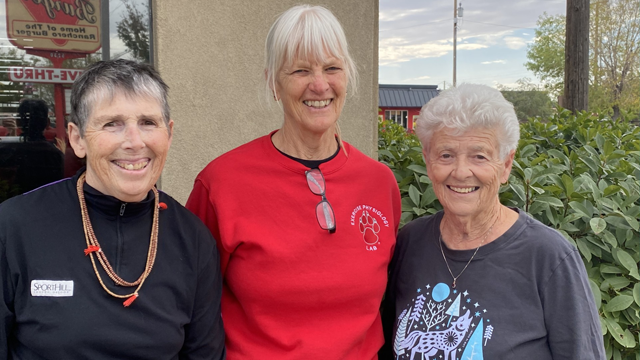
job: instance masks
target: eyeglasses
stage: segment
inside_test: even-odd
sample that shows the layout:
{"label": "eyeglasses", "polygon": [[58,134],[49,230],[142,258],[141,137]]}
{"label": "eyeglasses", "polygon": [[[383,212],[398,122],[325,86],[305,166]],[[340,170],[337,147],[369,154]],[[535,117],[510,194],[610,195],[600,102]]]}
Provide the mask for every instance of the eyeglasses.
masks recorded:
{"label": "eyeglasses", "polygon": [[321,228],[328,231],[333,234],[336,230],[335,215],[332,207],[325,196],[325,188],[326,186],[324,177],[322,173],[319,169],[312,169],[305,172],[308,186],[312,193],[322,197],[321,201],[316,206],[315,212],[318,223]]}

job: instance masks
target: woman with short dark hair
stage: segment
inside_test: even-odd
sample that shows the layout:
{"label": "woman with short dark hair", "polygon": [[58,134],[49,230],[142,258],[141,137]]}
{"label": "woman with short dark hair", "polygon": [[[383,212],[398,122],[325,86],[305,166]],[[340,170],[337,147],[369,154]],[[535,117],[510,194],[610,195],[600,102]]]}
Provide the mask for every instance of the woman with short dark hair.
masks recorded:
{"label": "woman with short dark hair", "polygon": [[68,129],[71,145],[78,156],[87,158],[87,165],[74,176],[0,203],[0,359],[81,359],[216,360],[224,358],[224,337],[220,310],[221,280],[218,255],[209,231],[196,217],[172,198],[155,187],[164,165],[172,139],[173,122],[169,116],[166,85],[151,66],[121,59],[93,64],[74,82],[71,99],[72,115]]}

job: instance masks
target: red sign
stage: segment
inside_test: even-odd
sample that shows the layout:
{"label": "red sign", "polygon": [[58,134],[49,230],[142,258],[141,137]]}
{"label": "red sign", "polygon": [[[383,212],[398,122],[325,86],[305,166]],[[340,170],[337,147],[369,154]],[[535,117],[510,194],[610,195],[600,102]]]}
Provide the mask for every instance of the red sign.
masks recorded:
{"label": "red sign", "polygon": [[93,53],[101,47],[100,38],[100,0],[6,0],[7,16],[7,33],[12,44],[21,49],[29,49],[84,53]]}
{"label": "red sign", "polygon": [[47,83],[54,83],[59,84],[64,83],[71,84],[76,80],[83,71],[79,69],[44,68],[26,67],[9,67],[8,71],[10,80],[16,82]]}

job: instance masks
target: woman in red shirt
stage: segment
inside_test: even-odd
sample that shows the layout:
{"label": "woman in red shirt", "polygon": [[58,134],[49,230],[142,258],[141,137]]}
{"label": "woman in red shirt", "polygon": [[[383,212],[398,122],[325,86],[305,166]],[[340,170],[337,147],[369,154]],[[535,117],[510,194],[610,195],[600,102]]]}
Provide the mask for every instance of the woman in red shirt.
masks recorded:
{"label": "woman in red shirt", "polygon": [[187,206],[205,222],[216,238],[220,254],[223,277],[222,307],[228,359],[375,359],[383,341],[379,309],[387,278],[387,268],[393,251],[400,214],[400,197],[396,181],[388,167],[368,157],[341,139],[337,123],[348,94],[355,92],[356,68],[350,56],[342,27],[333,14],[325,8],[304,5],[290,8],[275,21],[267,37],[265,71],[267,96],[279,104],[283,111],[284,120],[281,128],[227,153],[212,161],[198,176]]}

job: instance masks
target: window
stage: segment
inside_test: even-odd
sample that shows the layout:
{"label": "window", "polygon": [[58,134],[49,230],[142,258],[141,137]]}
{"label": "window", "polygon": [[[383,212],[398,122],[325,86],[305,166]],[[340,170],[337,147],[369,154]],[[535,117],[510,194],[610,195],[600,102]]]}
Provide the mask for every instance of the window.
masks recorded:
{"label": "window", "polygon": [[388,120],[392,121],[402,126],[406,129],[408,128],[408,111],[406,110],[386,110],[385,113],[385,119]]}
{"label": "window", "polygon": [[[2,0],[0,4],[5,13],[0,19],[0,25],[5,27],[6,35],[0,36],[0,203],[9,198],[67,176],[72,176],[83,163],[73,152],[66,138],[65,126],[69,116],[68,103],[71,84],[88,65],[104,58],[126,58],[138,61],[151,62],[150,19],[150,0],[111,1],[103,0],[64,1],[64,9],[57,7],[48,8],[49,1],[30,1]],[[81,16],[74,9],[82,5],[86,13]]]}

